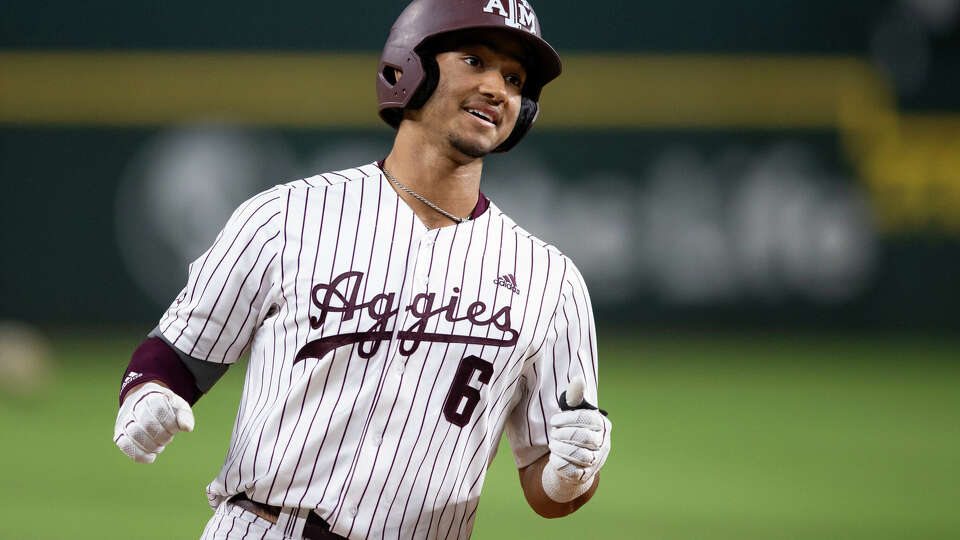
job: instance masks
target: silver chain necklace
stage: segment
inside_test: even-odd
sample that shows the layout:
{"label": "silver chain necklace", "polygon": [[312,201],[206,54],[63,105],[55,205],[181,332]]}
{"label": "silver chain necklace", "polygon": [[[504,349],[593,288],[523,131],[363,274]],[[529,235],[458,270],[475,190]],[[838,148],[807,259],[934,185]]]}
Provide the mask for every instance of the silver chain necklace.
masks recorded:
{"label": "silver chain necklace", "polygon": [[412,190],[400,183],[383,167],[381,169],[390,181],[399,188],[428,206],[439,213],[459,224],[470,221],[470,217],[464,218],[460,218],[440,208]]}

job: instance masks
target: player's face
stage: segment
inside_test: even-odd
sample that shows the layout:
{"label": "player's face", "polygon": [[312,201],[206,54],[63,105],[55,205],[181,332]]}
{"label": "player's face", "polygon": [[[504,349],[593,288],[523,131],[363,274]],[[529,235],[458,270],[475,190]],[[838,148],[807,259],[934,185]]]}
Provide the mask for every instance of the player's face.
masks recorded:
{"label": "player's face", "polygon": [[522,102],[522,88],[526,81],[527,73],[508,43],[490,45],[478,44],[461,46],[451,51],[440,53],[436,57],[440,73],[438,87],[423,109],[423,120],[436,127],[454,149],[470,157],[479,158],[491,152],[509,137],[517,120]]}

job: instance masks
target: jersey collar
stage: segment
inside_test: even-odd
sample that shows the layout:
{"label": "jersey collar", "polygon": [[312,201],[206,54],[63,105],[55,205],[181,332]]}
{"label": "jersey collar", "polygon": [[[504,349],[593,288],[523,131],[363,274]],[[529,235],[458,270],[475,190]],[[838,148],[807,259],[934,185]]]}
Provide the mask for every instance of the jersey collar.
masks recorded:
{"label": "jersey collar", "polygon": [[[469,216],[469,220],[475,220],[482,216],[489,209],[490,203],[489,199],[480,191],[478,189],[478,199],[477,203]],[[385,159],[383,159],[376,162],[375,164],[380,170],[382,173]]]}

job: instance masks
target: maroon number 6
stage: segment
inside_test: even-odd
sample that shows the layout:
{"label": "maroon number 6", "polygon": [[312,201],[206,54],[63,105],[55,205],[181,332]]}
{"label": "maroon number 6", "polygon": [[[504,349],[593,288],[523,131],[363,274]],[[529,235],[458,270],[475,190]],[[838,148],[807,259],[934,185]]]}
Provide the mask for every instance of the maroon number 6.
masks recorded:
{"label": "maroon number 6", "polygon": [[[488,384],[494,371],[493,364],[473,355],[466,357],[461,361],[447,395],[443,410],[445,418],[451,423],[460,427],[464,427],[468,424],[473,413],[481,398],[480,390],[469,385],[475,371],[479,372],[478,381],[481,385]],[[466,399],[461,412],[461,403]]]}

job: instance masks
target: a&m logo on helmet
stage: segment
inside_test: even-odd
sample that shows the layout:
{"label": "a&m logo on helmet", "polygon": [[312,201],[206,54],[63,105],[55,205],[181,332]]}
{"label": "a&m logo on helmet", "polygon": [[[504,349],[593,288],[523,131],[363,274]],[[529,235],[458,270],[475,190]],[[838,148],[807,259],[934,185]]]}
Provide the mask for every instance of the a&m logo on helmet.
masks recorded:
{"label": "a&m logo on helmet", "polygon": [[527,0],[489,0],[483,10],[486,13],[497,13],[505,18],[505,24],[513,28],[517,28],[526,30],[531,33],[539,35],[536,15]]}

